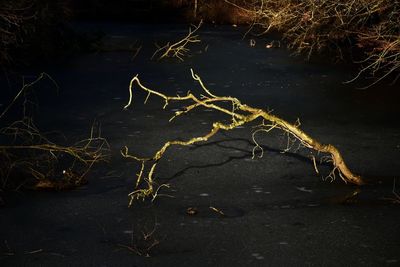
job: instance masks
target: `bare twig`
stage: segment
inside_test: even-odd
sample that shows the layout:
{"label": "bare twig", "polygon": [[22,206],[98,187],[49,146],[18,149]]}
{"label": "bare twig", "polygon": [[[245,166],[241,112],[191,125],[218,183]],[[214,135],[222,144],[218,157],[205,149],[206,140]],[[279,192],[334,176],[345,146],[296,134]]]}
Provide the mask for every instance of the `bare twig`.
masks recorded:
{"label": "bare twig", "polygon": [[[193,26],[189,27],[189,31],[187,35],[182,39],[172,44],[168,43],[167,44],[163,46],[158,48],[153,54],[151,58],[152,59],[156,57],[157,56],[159,61],[160,60],[169,57],[175,57],[182,61],[184,60],[183,57],[187,55],[190,51],[191,50],[187,47],[189,44],[201,42],[200,38],[199,40],[199,35],[196,33],[201,26],[202,24],[202,19],[197,26]],[[157,55],[162,54],[159,56]]]}
{"label": "bare twig", "polygon": [[[0,128],[0,135],[3,137],[4,143],[0,144],[0,189],[17,189],[25,185],[35,189],[58,190],[74,188],[85,183],[87,174],[92,167],[94,163],[104,161],[108,158],[107,151],[109,148],[107,141],[101,135],[95,124],[92,127],[88,138],[80,141],[72,145],[63,145],[50,141],[35,125],[32,118],[27,115],[27,111],[25,105],[26,100],[25,98],[23,110],[23,119],[12,123],[10,125]],[[54,82],[48,74],[42,73],[38,78],[31,83],[24,85],[11,102],[3,111],[0,116],[0,122],[17,100],[42,79],[47,78]]]}
{"label": "bare twig", "polygon": [[[141,169],[137,176],[136,189],[128,195],[131,197],[130,205],[134,199],[143,199],[149,197],[153,199],[158,191],[153,189],[155,184],[153,176],[158,162],[169,148],[176,145],[187,146],[200,142],[204,142],[208,140],[221,130],[228,131],[258,119],[262,119],[263,123],[260,129],[253,133],[253,140],[256,146],[253,152],[253,158],[255,149],[262,149],[255,139],[255,134],[259,132],[268,132],[273,129],[280,129],[290,137],[300,142],[302,146],[323,153],[327,153],[333,165],[333,170],[329,176],[333,181],[336,173],[343,181],[359,185],[363,183],[361,177],[352,173],[346,165],[341,154],[333,145],[320,143],[301,130],[298,123],[292,124],[266,111],[243,104],[239,99],[228,96],[217,96],[210,92],[204,85],[200,77],[191,70],[193,79],[198,82],[205,93],[202,97],[198,97],[189,91],[185,96],[169,96],[146,87],[142,84],[137,75],[132,79],[129,87],[130,97],[128,103],[124,108],[128,108],[132,104],[133,86],[135,84],[150,95],[155,95],[161,98],[165,101],[164,108],[172,101],[182,102],[186,103],[188,101],[193,104],[188,104],[180,111],[176,111],[174,116],[170,120],[187,113],[196,108],[202,107],[219,111],[229,116],[232,120],[228,123],[220,122],[214,122],[210,131],[204,135],[192,138],[186,141],[174,140],[166,142],[152,157],[144,158],[131,155],[127,147],[123,148],[121,153],[125,158],[132,159],[141,163]],[[232,109],[225,108],[221,104],[226,102],[231,103]],[[142,188],[140,187],[143,179],[148,187]]]}
{"label": "bare twig", "polygon": [[[362,64],[359,73],[348,82],[352,82],[366,75],[371,75],[375,78],[374,82],[365,88],[369,87],[394,74],[398,73],[400,68],[400,2],[388,0],[364,0],[356,1],[338,0],[340,1],[330,0],[321,1],[311,0],[304,1],[288,0],[277,1],[271,0],[257,0],[253,1],[235,0],[225,0],[225,2],[242,10],[253,22],[250,28],[253,32],[258,31],[257,36],[274,31],[283,32],[283,37],[287,42],[287,46],[294,51],[294,54],[304,54],[309,58],[315,54],[332,51],[342,60],[346,59],[344,51],[357,47],[361,48],[365,54],[365,58],[357,62]],[[398,80],[400,73],[394,76],[394,83]]]}

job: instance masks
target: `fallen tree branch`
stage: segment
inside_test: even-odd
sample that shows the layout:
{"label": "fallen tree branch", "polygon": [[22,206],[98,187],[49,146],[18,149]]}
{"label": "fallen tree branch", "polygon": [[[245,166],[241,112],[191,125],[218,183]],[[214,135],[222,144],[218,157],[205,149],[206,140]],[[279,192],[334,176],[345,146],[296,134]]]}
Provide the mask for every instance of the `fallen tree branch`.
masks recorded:
{"label": "fallen tree branch", "polygon": [[[180,115],[185,114],[199,107],[216,110],[228,115],[232,118],[229,123],[219,122],[214,122],[210,131],[206,134],[198,137],[194,137],[186,141],[174,140],[166,142],[152,157],[144,158],[131,155],[127,146],[120,151],[123,157],[141,162],[141,168],[137,176],[136,189],[128,195],[131,197],[129,205],[136,199],[144,199],[149,197],[153,200],[156,198],[160,188],[168,185],[162,184],[157,187],[153,177],[157,164],[169,147],[176,145],[187,146],[200,142],[207,141],[222,129],[228,131],[258,119],[264,120],[253,135],[253,140],[256,145],[255,149],[262,149],[255,140],[254,134],[260,131],[268,132],[273,129],[279,129],[288,135],[288,146],[285,151],[290,150],[290,144],[295,140],[299,141],[302,146],[319,152],[328,154],[328,161],[332,163],[333,168],[328,177],[334,180],[337,174],[343,181],[358,185],[364,184],[361,177],[352,173],[346,165],[338,149],[332,145],[320,143],[301,130],[298,123],[292,124],[262,109],[252,107],[242,103],[239,99],[228,96],[217,96],[210,92],[205,86],[200,77],[191,70],[192,78],[197,81],[204,92],[204,94],[199,97],[189,92],[184,96],[169,96],[149,88],[143,85],[137,75],[131,80],[129,88],[129,100],[123,109],[127,109],[132,104],[133,92],[133,86],[136,85],[148,94],[145,103],[152,94],[165,100],[164,110],[171,101],[190,102],[181,111],[176,111],[174,116],[169,120],[171,121]],[[232,108],[228,109],[220,104],[229,102]],[[148,185],[145,189],[141,187],[143,181]],[[316,170],[315,158],[313,162]]]}
{"label": "fallen tree branch", "polygon": [[155,58],[158,54],[162,54],[158,57],[158,60],[169,57],[175,57],[182,61],[184,60],[183,57],[191,50],[186,46],[192,43],[196,43],[201,42],[198,35],[196,33],[201,26],[202,24],[202,19],[197,26],[191,26],[188,33],[185,37],[178,41],[172,44],[168,43],[167,44],[163,46],[158,48],[153,54],[151,58],[151,59]]}

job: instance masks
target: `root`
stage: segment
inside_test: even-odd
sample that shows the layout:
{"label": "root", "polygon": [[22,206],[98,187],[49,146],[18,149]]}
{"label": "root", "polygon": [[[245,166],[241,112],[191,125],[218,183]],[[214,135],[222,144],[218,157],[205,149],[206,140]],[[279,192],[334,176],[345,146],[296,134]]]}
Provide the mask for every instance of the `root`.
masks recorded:
{"label": "root", "polygon": [[[191,70],[192,78],[198,82],[204,93],[199,97],[190,92],[183,96],[169,96],[146,87],[141,82],[137,75],[130,81],[129,92],[130,96],[127,104],[124,108],[128,108],[132,103],[133,89],[133,85],[137,85],[141,89],[148,93],[148,97],[154,95],[164,99],[164,110],[171,101],[183,102],[186,103],[182,110],[178,111],[171,117],[170,121],[199,107],[217,110],[227,115],[231,118],[229,123],[221,122],[214,122],[209,132],[202,136],[192,138],[186,141],[174,140],[166,142],[152,157],[146,158],[137,157],[130,154],[127,147],[121,150],[121,154],[126,158],[132,159],[141,163],[141,167],[140,171],[137,175],[136,190],[129,194],[131,199],[130,206],[135,199],[144,199],[148,197],[154,200],[160,188],[168,185],[162,185],[155,188],[154,175],[157,164],[169,147],[176,145],[183,146],[188,146],[197,143],[207,141],[221,130],[228,131],[261,118],[263,123],[257,127],[260,128],[253,133],[253,140],[255,144],[253,151],[253,158],[257,149],[263,150],[255,139],[255,134],[262,132],[268,132],[274,129],[279,129],[288,135],[288,146],[285,151],[291,148],[291,143],[295,140],[299,141],[302,146],[319,152],[328,154],[329,159],[334,167],[328,177],[333,181],[337,174],[343,181],[358,185],[363,184],[362,178],[354,174],[349,170],[337,148],[329,144],[322,144],[312,138],[300,129],[300,122],[292,124],[262,109],[251,107],[242,103],[239,99],[228,96],[217,96],[210,92],[205,86],[200,77]],[[221,103],[231,103],[231,109],[225,108]],[[318,174],[316,163],[314,158],[313,163]],[[141,188],[144,180],[147,187]]]}

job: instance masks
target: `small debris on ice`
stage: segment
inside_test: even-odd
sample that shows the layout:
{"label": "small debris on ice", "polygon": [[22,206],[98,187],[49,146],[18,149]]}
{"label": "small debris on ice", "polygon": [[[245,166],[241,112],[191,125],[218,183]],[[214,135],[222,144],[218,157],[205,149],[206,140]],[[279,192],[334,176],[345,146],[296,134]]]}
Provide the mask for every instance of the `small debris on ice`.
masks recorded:
{"label": "small debris on ice", "polygon": [[304,187],[296,187],[296,189],[298,189],[300,191],[309,193],[313,193],[313,190],[307,189]]}
{"label": "small debris on ice", "polygon": [[198,213],[197,209],[193,207],[190,207],[186,209],[186,214],[191,215],[196,215]]}
{"label": "small debris on ice", "polygon": [[253,253],[250,255],[254,257],[258,260],[260,260],[264,259],[264,256],[263,256],[258,253]]}

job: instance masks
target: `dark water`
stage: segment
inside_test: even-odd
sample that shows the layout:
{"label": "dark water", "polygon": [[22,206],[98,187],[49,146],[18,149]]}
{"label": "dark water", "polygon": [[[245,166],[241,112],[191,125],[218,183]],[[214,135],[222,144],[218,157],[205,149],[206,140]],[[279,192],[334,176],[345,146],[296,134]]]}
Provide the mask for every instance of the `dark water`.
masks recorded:
{"label": "dark water", "polygon": [[[399,264],[399,200],[393,187],[396,178],[400,181],[400,129],[397,122],[400,111],[398,104],[399,89],[381,83],[366,90],[356,89],[363,83],[343,84],[358,72],[350,65],[335,65],[322,60],[312,63],[292,56],[284,49],[266,49],[265,45],[278,37],[256,38],[256,47],[249,46],[249,39],[241,39],[244,30],[227,26],[204,26],[200,32],[201,43],[191,46],[191,54],[182,62],[174,60],[150,61],[157,41],[160,45],[179,38],[187,32],[187,25],[139,25],[78,23],[76,27],[83,31],[103,31],[105,36],[98,52],[76,56],[66,62],[24,71],[24,75],[31,77],[42,71],[49,73],[57,82],[60,88],[57,94],[48,83],[37,89],[36,94],[39,104],[36,110],[37,123],[41,129],[63,131],[70,142],[86,137],[94,120],[100,122],[103,136],[110,140],[112,159],[110,163],[95,167],[89,176],[89,184],[70,192],[20,192],[7,194],[6,205],[0,209],[0,262],[2,266],[205,266],[346,265],[382,266]],[[162,110],[163,103],[152,96],[147,105],[143,105],[144,93],[135,92],[133,107],[126,111],[122,109],[127,102],[129,80],[138,73],[144,85],[169,94],[185,94],[187,90],[201,92],[190,76],[190,68],[200,75],[210,90],[218,95],[229,95],[237,97],[247,104],[273,110],[274,114],[293,122],[299,117],[304,130],[322,142],[335,144],[342,152],[351,169],[366,177],[368,184],[362,187],[347,186],[339,180],[332,183],[315,174],[311,161],[294,153],[280,153],[286,142],[279,133],[259,138],[266,151],[262,159],[251,160],[251,128],[242,128],[216,136],[207,145],[172,149],[159,164],[156,176],[159,181],[171,184],[171,188],[162,192],[172,197],[162,197],[153,202],[139,202],[128,208],[128,193],[132,191],[139,166],[120,157],[119,151],[125,144],[137,155],[149,156],[170,138],[188,138],[206,133],[214,120],[223,118],[215,112],[199,111],[168,124],[169,118],[176,106]],[[320,168],[325,175],[330,172],[326,165]],[[1,108],[7,104],[6,97],[1,97]],[[143,233],[152,235],[146,239]]]}

